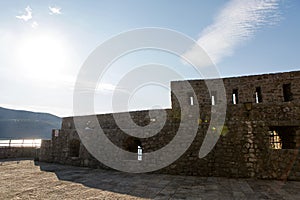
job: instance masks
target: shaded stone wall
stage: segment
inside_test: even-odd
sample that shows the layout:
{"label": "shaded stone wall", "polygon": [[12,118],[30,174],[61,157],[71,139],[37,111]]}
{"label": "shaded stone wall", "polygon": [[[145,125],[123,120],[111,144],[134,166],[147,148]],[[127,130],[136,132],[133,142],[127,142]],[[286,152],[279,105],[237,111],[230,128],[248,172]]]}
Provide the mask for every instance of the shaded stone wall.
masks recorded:
{"label": "shaded stone wall", "polygon": [[[216,124],[216,129],[222,129],[222,133],[217,143],[211,152],[201,160],[198,156],[199,150],[206,135],[211,119],[211,112],[221,104],[220,94],[213,92],[216,105],[211,105],[211,96],[205,83],[213,85],[220,80],[195,80],[189,81],[195,91],[197,100],[194,105],[190,105],[190,97],[192,91],[188,91],[184,81],[171,82],[172,95],[171,93],[172,109],[159,110],[155,112],[167,112],[167,120],[163,128],[157,135],[143,139],[138,139],[143,148],[143,152],[151,152],[161,148],[170,142],[175,135],[181,122],[181,114],[178,99],[183,100],[186,110],[193,109],[193,106],[199,106],[200,110],[198,124],[198,132],[193,142],[189,148],[180,158],[170,165],[156,172],[161,173],[204,176],[245,177],[252,177],[274,179],[283,179],[300,180],[300,160],[299,156],[300,138],[300,71],[283,73],[229,78],[223,79],[226,92],[227,108],[224,126]],[[62,127],[57,135],[53,134],[51,144],[45,145],[48,153],[45,160],[67,164],[94,167],[107,168],[89,154],[84,145],[80,142],[79,154],[75,157],[71,157],[70,143],[74,140],[80,140],[75,128],[72,117],[63,119]],[[100,124],[106,135],[113,143],[121,148],[131,151],[128,147],[132,143],[136,142],[137,138],[133,138],[122,131],[115,122],[112,114],[97,115]],[[293,138],[296,145],[291,149],[271,149],[270,144],[270,127],[280,127],[287,134],[291,134],[288,127],[293,127],[295,131]],[[147,125],[151,120],[147,111],[130,112],[134,122],[141,126]],[[232,95],[233,91],[238,95],[238,104],[233,104]],[[79,117],[84,123],[89,121],[87,116]],[[247,110],[244,104],[251,102],[251,109]],[[284,92],[284,84],[289,86],[289,92]],[[116,113],[117,118],[122,118],[123,113]],[[137,131],[132,127],[125,127],[130,131]],[[256,104],[258,90],[260,102]],[[290,99],[286,100],[284,93],[287,93]],[[190,130],[186,129],[187,135]]]}
{"label": "shaded stone wall", "polygon": [[[40,161],[52,162],[53,160],[52,155],[52,141],[50,140],[42,140],[40,149],[39,158]],[[51,153],[49,153],[50,151]]]}
{"label": "shaded stone wall", "polygon": [[3,147],[1,148],[0,149],[0,159],[13,158],[38,158],[39,156],[39,149],[38,149],[34,147]]}

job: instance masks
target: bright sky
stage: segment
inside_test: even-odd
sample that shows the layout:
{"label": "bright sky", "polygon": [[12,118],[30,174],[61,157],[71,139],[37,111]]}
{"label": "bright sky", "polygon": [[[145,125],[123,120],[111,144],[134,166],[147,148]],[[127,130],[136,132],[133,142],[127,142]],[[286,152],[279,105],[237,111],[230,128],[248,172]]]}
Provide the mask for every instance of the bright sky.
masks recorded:
{"label": "bright sky", "polygon": [[[299,70],[300,34],[300,0],[258,0],[240,1],[236,0],[202,1],[195,0],[187,1],[172,0],[146,1],[131,0],[123,1],[119,0],[83,1],[29,1],[12,0],[0,2],[1,11],[0,16],[0,106],[10,108],[52,113],[61,116],[68,116],[73,114],[73,90],[76,78],[81,66],[91,52],[100,44],[113,36],[125,31],[137,28],[150,27],[160,27],[176,30],[194,39],[200,44],[217,66],[222,77],[283,71]],[[176,56],[163,52],[147,50],[125,56],[116,61],[106,73],[95,95],[95,113],[112,112],[111,103],[112,93],[119,80],[134,66],[152,63],[158,63],[169,66],[183,75],[187,79],[201,78],[195,73],[191,67],[183,64]],[[148,86],[135,93],[129,103],[129,109],[133,110],[148,109],[158,105],[162,107],[170,107],[169,89],[153,86]],[[192,51],[185,54],[192,59],[197,59]]]}

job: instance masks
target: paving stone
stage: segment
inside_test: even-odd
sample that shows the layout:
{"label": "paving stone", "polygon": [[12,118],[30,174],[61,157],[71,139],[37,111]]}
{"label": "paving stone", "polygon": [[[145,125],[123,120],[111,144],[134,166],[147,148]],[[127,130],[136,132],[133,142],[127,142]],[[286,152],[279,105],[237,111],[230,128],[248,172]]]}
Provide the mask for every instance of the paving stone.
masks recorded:
{"label": "paving stone", "polygon": [[294,181],[289,181],[285,182],[281,181],[246,179],[234,179],[211,177],[171,176],[167,176],[156,174],[149,176],[142,174],[131,174],[106,170],[90,170],[85,168],[48,163],[35,163],[31,160],[23,160],[19,162],[0,160],[3,163],[0,166],[0,199],[127,199],[145,199],[168,200],[172,199],[211,200],[219,199],[222,200],[241,199],[254,200],[258,199],[287,200],[295,200],[300,199],[300,182]]}

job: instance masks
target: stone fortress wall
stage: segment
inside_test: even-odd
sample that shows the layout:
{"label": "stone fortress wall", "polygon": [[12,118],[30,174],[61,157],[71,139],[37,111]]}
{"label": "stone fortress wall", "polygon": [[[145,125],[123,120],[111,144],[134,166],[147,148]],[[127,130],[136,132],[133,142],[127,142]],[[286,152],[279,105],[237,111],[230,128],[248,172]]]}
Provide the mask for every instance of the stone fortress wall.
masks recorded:
{"label": "stone fortress wall", "polygon": [[4,159],[19,158],[31,158],[38,159],[39,155],[39,149],[34,147],[1,147],[0,150],[0,159]]}
{"label": "stone fortress wall", "polygon": [[[167,120],[162,130],[154,136],[142,139],[132,137],[124,133],[116,124],[112,114],[97,115],[98,120],[107,137],[116,145],[128,151],[137,152],[137,145],[142,146],[143,153],[155,151],[169,143],[176,134],[181,121],[181,116],[178,98],[185,101],[184,106],[188,109],[198,106],[200,110],[198,122],[198,132],[193,142],[186,152],[177,160],[168,166],[154,173],[160,173],[201,176],[247,177],[270,179],[279,179],[300,180],[300,156],[299,151],[300,139],[300,71],[229,78],[223,79],[226,92],[227,108],[224,126],[215,128],[223,130],[217,143],[209,154],[203,158],[198,157],[199,150],[208,130],[211,119],[211,113],[218,105],[222,104],[220,95],[215,91],[208,91],[206,84],[218,80],[192,80],[188,81],[194,89],[196,96],[185,88],[185,81],[176,81],[171,83],[171,91],[172,109],[156,110],[156,112],[167,112]],[[63,119],[61,130],[54,130],[52,134],[52,140],[42,141],[40,156],[41,161],[53,162],[97,168],[109,168],[98,161],[89,153],[81,142],[74,125],[73,117],[68,117]],[[130,112],[133,121],[142,126],[160,120],[150,118],[147,111]],[[187,121],[185,133],[189,134],[189,125]],[[81,120],[87,120],[87,116],[81,116]],[[115,113],[121,118],[124,113]],[[133,127],[127,127],[130,131],[135,131]]]}

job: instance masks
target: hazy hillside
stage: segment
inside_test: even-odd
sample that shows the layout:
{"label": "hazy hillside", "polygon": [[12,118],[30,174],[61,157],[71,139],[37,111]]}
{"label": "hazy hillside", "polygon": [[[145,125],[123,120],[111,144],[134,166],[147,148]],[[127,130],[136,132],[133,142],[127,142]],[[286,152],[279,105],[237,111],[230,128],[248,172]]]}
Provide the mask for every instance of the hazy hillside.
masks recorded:
{"label": "hazy hillside", "polygon": [[0,138],[16,138],[20,139],[25,138],[51,138],[51,130],[60,128],[61,124],[61,118],[51,114],[45,113],[38,113],[27,111],[16,110],[8,109],[0,107]]}

